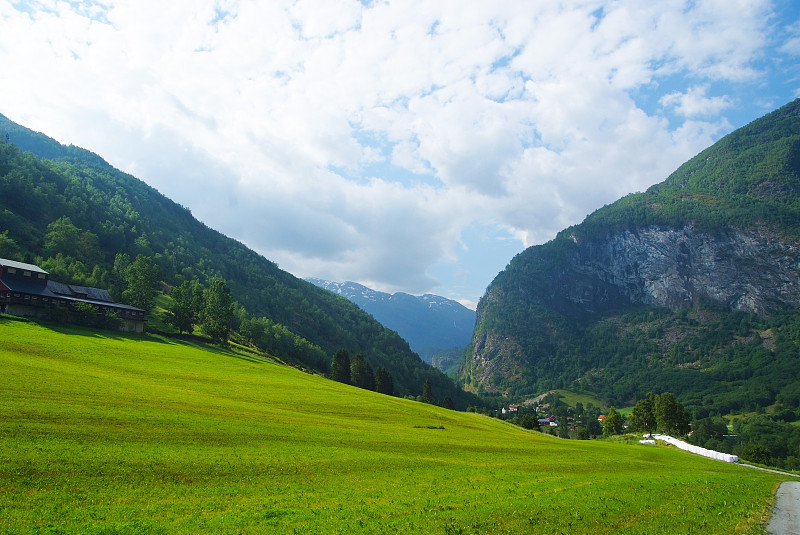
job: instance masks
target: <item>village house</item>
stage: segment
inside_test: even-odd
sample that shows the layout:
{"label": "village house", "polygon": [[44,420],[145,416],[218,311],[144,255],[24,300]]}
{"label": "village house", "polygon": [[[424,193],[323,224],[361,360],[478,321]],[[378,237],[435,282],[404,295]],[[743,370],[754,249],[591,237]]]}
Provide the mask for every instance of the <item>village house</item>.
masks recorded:
{"label": "village house", "polygon": [[144,310],[124,304],[115,303],[107,290],[60,283],[49,280],[49,274],[37,266],[7,259],[0,258],[0,312],[18,316],[41,317],[55,317],[57,312],[69,322],[76,316],[75,305],[81,303],[91,305],[97,313],[113,313],[119,320],[119,330],[142,333],[146,319]]}

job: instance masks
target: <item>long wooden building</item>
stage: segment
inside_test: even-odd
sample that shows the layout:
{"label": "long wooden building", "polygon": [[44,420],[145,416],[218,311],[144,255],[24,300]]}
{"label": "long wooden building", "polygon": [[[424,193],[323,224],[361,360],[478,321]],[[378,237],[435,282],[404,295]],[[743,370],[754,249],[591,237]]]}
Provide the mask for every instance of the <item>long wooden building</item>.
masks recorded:
{"label": "long wooden building", "polygon": [[73,323],[79,316],[78,303],[90,305],[94,311],[102,314],[113,313],[119,320],[116,324],[121,331],[142,333],[147,316],[144,310],[131,306],[115,302],[107,290],[60,283],[49,280],[49,274],[37,266],[7,259],[0,258],[0,312],[21,316],[48,318],[62,318]]}

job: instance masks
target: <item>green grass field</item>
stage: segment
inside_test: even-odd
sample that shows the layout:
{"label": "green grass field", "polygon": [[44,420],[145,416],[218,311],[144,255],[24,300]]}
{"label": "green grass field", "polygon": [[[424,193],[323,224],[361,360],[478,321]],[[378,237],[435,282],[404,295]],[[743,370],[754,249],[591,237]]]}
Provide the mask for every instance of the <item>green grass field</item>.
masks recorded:
{"label": "green grass field", "polygon": [[91,533],[430,533],[453,534],[502,533],[694,533],[703,534],[760,533],[779,481],[778,476],[701,458],[669,448],[614,441],[569,441],[531,432],[476,414],[466,414],[355,389],[249,355],[213,350],[152,336],[128,336],[16,321],[0,317],[0,533]]}
{"label": "green grass field", "polygon": [[553,390],[563,402],[572,407],[574,407],[579,402],[586,406],[590,404],[600,408],[605,408],[603,401],[593,394],[588,392],[568,390],[569,389],[561,389],[559,390]]}

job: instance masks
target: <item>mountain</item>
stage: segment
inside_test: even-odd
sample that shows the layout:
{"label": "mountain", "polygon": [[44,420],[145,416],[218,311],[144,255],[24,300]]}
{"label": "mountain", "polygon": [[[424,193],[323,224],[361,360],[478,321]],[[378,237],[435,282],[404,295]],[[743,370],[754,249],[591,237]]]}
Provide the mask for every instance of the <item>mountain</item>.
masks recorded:
{"label": "mountain", "polygon": [[563,230],[550,242],[523,250],[493,281],[478,304],[476,327],[460,371],[460,379],[473,391],[500,392],[520,399],[552,388],[577,387],[598,393],[607,403],[621,405],[641,398],[649,391],[673,391],[698,415],[757,409],[781,401],[791,408],[800,405],[800,362],[798,358],[800,314],[800,99],[728,135],[680,167],[662,183],[601,208],[578,225]]}
{"label": "mountain", "polygon": [[198,221],[187,208],[180,206],[136,178],[112,167],[97,155],[77,147],[63,145],[44,135],[30,130],[0,116],[0,256],[39,265],[58,281],[110,289],[118,300],[121,292],[118,264],[122,258],[135,259],[139,254],[151,259],[158,267],[165,288],[189,281],[207,286],[212,277],[223,277],[239,306],[236,322],[257,318],[260,328],[269,330],[268,349],[320,372],[326,371],[334,353],[343,347],[352,354],[362,352],[372,368],[384,367],[392,374],[396,392],[401,395],[421,395],[424,382],[430,381],[435,399],[451,398],[459,409],[475,402],[438,370],[420,360],[404,340],[345,299],[335,296],[280,269],[276,264]]}
{"label": "mountain", "polygon": [[412,350],[419,354],[429,364],[437,355],[457,349],[459,357],[462,350],[469,344],[475,323],[475,312],[452,300],[440,296],[429,294],[415,296],[401,292],[391,294],[377,291],[353,282],[334,282],[308,277],[307,281],[348,299],[370,314],[385,326],[395,331],[408,342]]}

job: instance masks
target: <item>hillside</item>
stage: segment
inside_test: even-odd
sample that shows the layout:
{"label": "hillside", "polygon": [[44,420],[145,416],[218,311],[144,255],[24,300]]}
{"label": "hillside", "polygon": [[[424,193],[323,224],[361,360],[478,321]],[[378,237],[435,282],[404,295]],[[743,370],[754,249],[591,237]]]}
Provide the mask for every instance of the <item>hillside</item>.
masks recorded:
{"label": "hillside", "polygon": [[431,382],[437,401],[449,396],[460,409],[475,402],[439,371],[420,360],[397,334],[385,328],[353,304],[289,274],[264,257],[196,220],[187,208],[178,205],[138,179],[113,168],[95,154],[73,146],[64,146],[44,135],[30,131],[0,115],[0,133],[7,142],[0,143],[0,256],[40,265],[56,280],[110,289],[118,300],[121,296],[120,280],[113,268],[120,253],[132,259],[141,254],[153,260],[158,267],[160,278],[168,288],[189,280],[206,286],[213,277],[223,277],[247,317],[260,318],[285,340],[272,350],[314,369],[325,373],[334,353],[343,347],[353,354],[362,352],[372,368],[384,367],[392,374],[396,392],[401,395],[419,395],[426,380]]}
{"label": "hillside", "polygon": [[401,292],[391,294],[377,291],[353,282],[338,283],[310,277],[309,282],[326,289],[355,303],[385,326],[397,332],[424,361],[432,363],[433,358],[456,349],[458,356],[470,341],[475,322],[475,313],[457,302],[440,296],[429,294],[415,296]]}
{"label": "hillside", "polygon": [[671,448],[607,441],[560,440],[472,413],[462,413],[361,390],[280,365],[251,354],[220,350],[156,336],[105,335],[75,327],[45,327],[0,316],[0,527],[1,533],[244,533],[530,533],[653,533],[758,534],[767,515],[779,476],[694,456]]}
{"label": "hillside", "polygon": [[600,394],[608,404],[625,405],[651,391],[673,391],[700,418],[711,413],[761,409],[780,401],[788,408],[800,405],[800,364],[797,359],[800,336],[797,331],[800,294],[800,106],[799,99],[729,135],[676,170],[668,179],[642,193],[630,195],[593,213],[582,223],[561,232],[550,242],[524,250],[496,277],[479,303],[476,330],[461,369],[461,379],[472,390],[498,391],[522,398],[554,388],[577,387]]}

